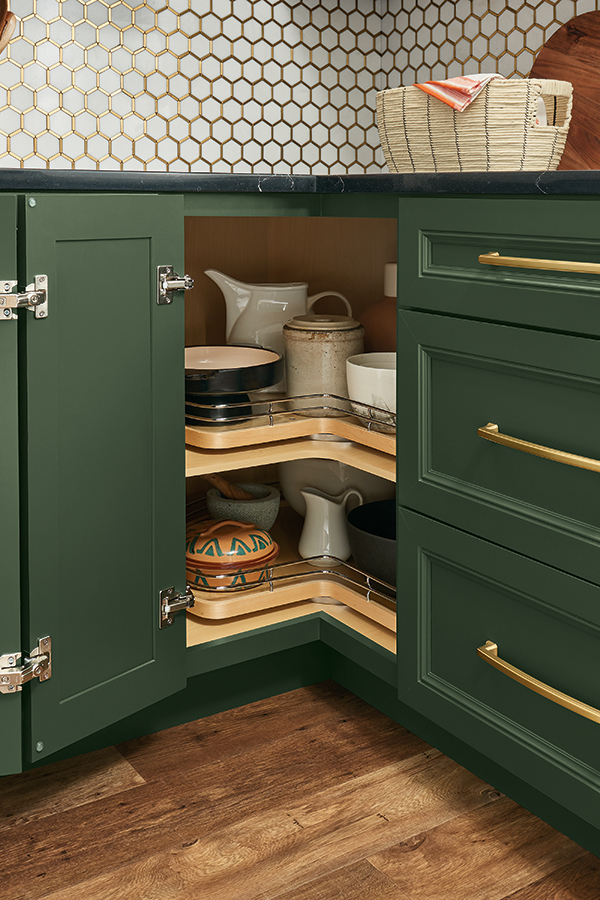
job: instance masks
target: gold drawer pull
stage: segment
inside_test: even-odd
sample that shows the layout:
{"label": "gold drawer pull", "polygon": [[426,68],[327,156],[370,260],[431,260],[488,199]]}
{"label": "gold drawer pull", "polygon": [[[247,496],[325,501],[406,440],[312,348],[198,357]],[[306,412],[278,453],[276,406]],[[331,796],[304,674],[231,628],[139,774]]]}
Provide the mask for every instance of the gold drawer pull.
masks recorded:
{"label": "gold drawer pull", "polygon": [[590,470],[600,472],[600,460],[586,457],[528,442],[521,439],[500,433],[497,425],[489,422],[486,426],[478,428],[477,435],[493,442],[537,456],[565,464]]}
{"label": "gold drawer pull", "polygon": [[501,266],[548,270],[592,274],[600,274],[600,263],[591,263],[572,261],[529,258],[522,258],[505,256],[501,256],[498,252],[491,252],[479,255],[478,261],[483,264]]}
{"label": "gold drawer pull", "polygon": [[531,690],[572,711],[593,721],[600,723],[600,710],[590,706],[555,689],[536,679],[502,659],[498,655],[498,645],[487,640],[484,646],[477,648],[477,654],[484,660],[502,672]]}

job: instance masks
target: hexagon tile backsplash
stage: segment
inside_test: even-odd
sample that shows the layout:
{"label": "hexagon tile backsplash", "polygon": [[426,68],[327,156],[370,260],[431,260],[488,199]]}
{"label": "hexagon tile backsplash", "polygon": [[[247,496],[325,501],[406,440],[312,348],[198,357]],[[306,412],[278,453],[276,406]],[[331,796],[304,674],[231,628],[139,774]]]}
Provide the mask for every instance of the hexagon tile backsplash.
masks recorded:
{"label": "hexagon tile backsplash", "polygon": [[12,0],[11,6],[21,23],[0,63],[0,167],[11,167],[267,173],[379,172],[384,168],[375,120],[375,94],[378,89],[480,70],[527,76],[535,54],[552,33],[569,18],[599,8],[600,3],[587,0],[402,0],[89,0]]}

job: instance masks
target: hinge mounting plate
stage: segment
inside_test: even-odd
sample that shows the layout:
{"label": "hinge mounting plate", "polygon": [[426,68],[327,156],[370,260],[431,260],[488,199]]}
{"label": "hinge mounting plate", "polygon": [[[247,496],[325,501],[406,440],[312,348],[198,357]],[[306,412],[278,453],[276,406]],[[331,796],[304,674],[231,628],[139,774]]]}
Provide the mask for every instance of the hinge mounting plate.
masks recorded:
{"label": "hinge mounting plate", "polygon": [[195,601],[194,594],[188,584],[184,595],[177,593],[173,587],[159,591],[159,626],[161,629],[169,626],[173,623],[173,616],[176,612],[194,607]]}
{"label": "hinge mounting plate", "polygon": [[51,660],[51,653],[52,643],[50,635],[38,640],[38,644],[24,660],[24,665],[17,665],[18,660],[25,655],[20,652],[9,653],[0,656],[0,693],[14,693],[22,690],[22,685],[36,677],[41,681],[47,681],[52,675]]}
{"label": "hinge mounting plate", "polygon": [[174,292],[193,289],[194,281],[189,275],[180,276],[173,271],[173,266],[157,266],[157,305],[171,304],[173,300]]}
{"label": "hinge mounting plate", "polygon": [[25,292],[19,293],[12,293],[13,288],[17,287],[18,281],[12,280],[0,281],[0,320],[9,320],[17,318],[16,309],[23,308],[33,311],[35,318],[46,318],[48,314],[48,280],[46,275],[36,275],[33,283],[27,286]]}

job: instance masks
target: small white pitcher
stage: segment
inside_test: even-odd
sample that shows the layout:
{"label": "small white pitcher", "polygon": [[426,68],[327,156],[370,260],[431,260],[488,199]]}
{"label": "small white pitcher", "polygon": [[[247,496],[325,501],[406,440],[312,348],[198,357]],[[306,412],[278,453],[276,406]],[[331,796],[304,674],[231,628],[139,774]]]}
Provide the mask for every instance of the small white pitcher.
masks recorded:
{"label": "small white pitcher", "polygon": [[331,496],[310,488],[300,490],[306,504],[306,515],[298,547],[301,558],[317,557],[309,562],[313,565],[334,565],[339,564],[321,557],[325,555],[335,557],[339,560],[347,560],[351,554],[347,533],[346,520],[346,505],[349,497],[354,496],[358,498],[359,504],[363,504],[363,498],[359,491],[351,488],[341,495]]}

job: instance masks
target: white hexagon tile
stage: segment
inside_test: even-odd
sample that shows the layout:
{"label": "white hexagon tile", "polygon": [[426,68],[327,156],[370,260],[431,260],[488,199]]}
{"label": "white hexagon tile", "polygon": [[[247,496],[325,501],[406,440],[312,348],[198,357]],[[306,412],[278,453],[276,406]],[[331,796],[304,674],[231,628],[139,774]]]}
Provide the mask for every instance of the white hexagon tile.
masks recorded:
{"label": "white hexagon tile", "polygon": [[19,19],[18,30],[0,61],[0,166],[9,167],[268,173],[380,172],[384,167],[375,120],[375,94],[378,89],[480,70],[527,76],[537,50],[559,26],[573,16],[599,8],[592,0],[386,0],[105,0],[12,0],[11,7]]}

